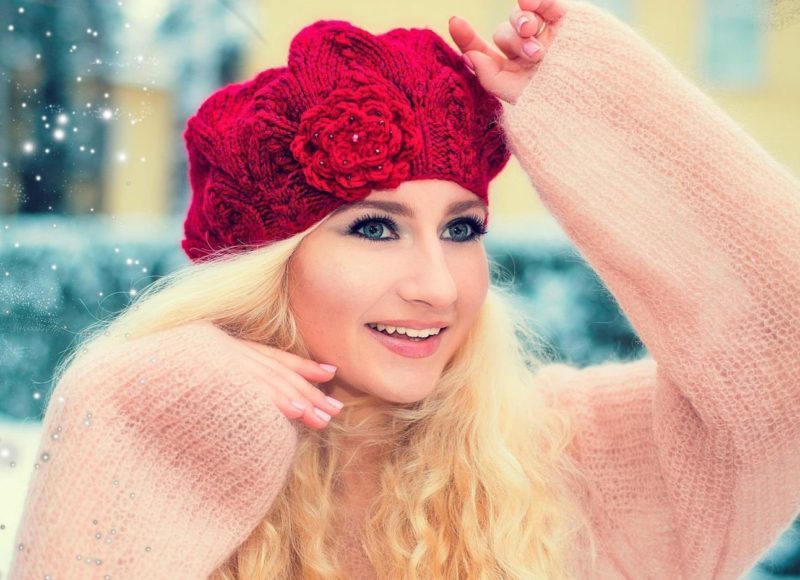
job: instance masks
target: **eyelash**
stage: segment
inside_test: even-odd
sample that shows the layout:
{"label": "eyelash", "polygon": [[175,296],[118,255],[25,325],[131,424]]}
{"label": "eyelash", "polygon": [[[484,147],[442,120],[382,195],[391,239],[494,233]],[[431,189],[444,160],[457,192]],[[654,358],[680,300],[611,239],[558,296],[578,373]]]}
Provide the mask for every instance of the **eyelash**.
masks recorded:
{"label": "eyelash", "polygon": [[[357,231],[366,224],[374,222],[380,223],[389,227],[395,232],[397,231],[397,222],[388,215],[368,214],[353,221],[349,227],[349,233],[356,236],[372,242],[382,242],[390,240],[394,238],[372,238],[362,234]],[[472,232],[467,238],[460,240],[450,240],[462,243],[477,241],[488,232],[485,223],[482,219],[464,216],[448,224],[448,228],[461,223],[467,223],[471,228]]]}

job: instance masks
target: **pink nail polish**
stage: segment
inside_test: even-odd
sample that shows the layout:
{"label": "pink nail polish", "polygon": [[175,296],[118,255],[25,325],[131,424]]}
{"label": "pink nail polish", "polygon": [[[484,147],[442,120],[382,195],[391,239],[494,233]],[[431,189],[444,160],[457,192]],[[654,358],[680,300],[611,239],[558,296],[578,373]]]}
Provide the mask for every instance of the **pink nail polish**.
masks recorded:
{"label": "pink nail polish", "polygon": [[528,57],[532,56],[539,51],[543,47],[538,42],[531,40],[524,43],[522,47],[523,50]]}
{"label": "pink nail polish", "polygon": [[339,409],[343,408],[344,404],[342,402],[335,399],[329,396],[325,396],[326,399],[330,404]]}
{"label": "pink nail polish", "polygon": [[325,421],[328,421],[332,418],[329,414],[322,410],[315,407],[314,412],[319,418],[320,418]]}
{"label": "pink nail polish", "polygon": [[337,369],[337,367],[333,365],[322,363],[318,365],[324,370],[327,372],[335,372]]}
{"label": "pink nail polish", "polygon": [[516,25],[517,32],[520,32],[522,27],[525,23],[530,21],[530,20],[527,16],[523,15],[518,18]]}

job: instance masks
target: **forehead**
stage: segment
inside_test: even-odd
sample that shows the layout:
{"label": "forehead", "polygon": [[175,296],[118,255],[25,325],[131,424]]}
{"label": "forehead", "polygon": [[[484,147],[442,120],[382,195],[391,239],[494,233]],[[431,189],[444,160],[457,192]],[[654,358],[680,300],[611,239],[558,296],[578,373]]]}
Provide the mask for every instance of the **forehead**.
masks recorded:
{"label": "forehead", "polygon": [[485,203],[471,191],[454,182],[442,180],[414,180],[402,183],[398,188],[390,190],[378,190],[374,191],[361,201],[349,203],[339,207],[334,213],[370,208],[383,210],[402,216],[411,218],[415,217],[415,208],[427,212],[440,210],[447,214],[458,213],[472,209],[487,209]]}

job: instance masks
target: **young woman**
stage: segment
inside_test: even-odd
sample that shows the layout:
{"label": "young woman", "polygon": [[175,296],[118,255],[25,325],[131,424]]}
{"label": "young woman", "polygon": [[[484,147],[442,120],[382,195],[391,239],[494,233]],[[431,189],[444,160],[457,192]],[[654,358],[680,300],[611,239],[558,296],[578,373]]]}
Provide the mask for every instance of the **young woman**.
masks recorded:
{"label": "young woman", "polygon": [[[16,542],[11,578],[568,578],[734,578],[749,570],[800,509],[800,302],[800,183],[632,29],[589,3],[521,0],[489,45],[461,18],[450,19],[450,33],[469,64],[431,30],[397,29],[375,37],[342,21],[320,21],[302,30],[291,43],[288,65],[215,92],[190,120],[186,131],[193,195],[182,247],[195,263],[161,280],[111,323],[95,329],[62,367],[45,416],[39,463]],[[525,325],[507,303],[504,289],[491,286],[481,236],[487,224],[487,185],[514,152],[543,201],[614,294],[650,352],[644,360],[578,369],[542,360],[520,346]],[[543,46],[528,56],[528,42]]]}

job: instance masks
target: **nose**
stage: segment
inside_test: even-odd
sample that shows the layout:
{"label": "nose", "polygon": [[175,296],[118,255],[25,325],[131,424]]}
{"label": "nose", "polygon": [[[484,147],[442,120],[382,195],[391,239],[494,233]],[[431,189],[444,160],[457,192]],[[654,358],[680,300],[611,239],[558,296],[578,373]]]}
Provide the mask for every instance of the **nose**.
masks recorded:
{"label": "nose", "polygon": [[444,310],[452,305],[458,297],[458,289],[445,253],[445,249],[441,240],[435,239],[429,241],[422,241],[414,244],[413,248],[408,254],[403,264],[397,264],[400,281],[398,288],[398,293],[402,299],[408,302],[422,302],[437,310]]}

